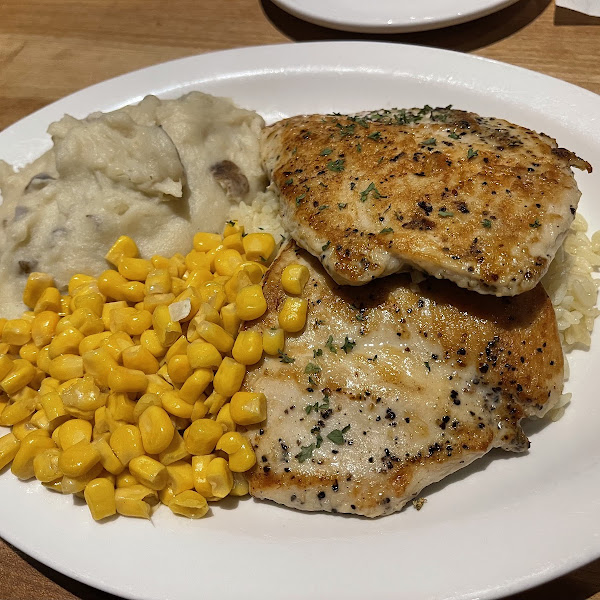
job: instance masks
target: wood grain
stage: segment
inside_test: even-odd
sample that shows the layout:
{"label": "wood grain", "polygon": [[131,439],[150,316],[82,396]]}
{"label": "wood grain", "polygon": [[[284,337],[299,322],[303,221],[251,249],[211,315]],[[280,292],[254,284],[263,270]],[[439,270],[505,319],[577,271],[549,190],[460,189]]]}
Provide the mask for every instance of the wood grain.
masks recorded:
{"label": "wood grain", "polygon": [[[268,0],[88,0],[3,0],[0,4],[0,130],[32,112],[68,94],[97,82],[143,67],[186,56],[228,48],[295,41],[365,39],[433,46],[479,55],[549,74],[600,94],[600,20],[555,7],[550,0],[523,0],[497,14],[466,24],[432,32],[384,36],[344,33],[308,24],[286,14]],[[51,570],[0,541],[0,598],[7,600],[71,600],[78,598],[89,600],[111,600],[115,597],[88,587]],[[510,598],[514,600],[600,600],[600,561],[596,561],[552,582]]]}

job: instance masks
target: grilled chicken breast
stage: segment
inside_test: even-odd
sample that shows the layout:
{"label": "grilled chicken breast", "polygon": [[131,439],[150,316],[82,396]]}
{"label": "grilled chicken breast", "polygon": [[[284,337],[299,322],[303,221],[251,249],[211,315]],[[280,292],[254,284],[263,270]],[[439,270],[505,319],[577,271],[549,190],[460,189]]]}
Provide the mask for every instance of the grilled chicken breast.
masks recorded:
{"label": "grilled chicken breast", "polygon": [[299,116],[280,121],[262,131],[262,158],[281,197],[281,211],[286,228],[299,245],[318,257],[334,280],[341,284],[362,285],[376,278],[413,268],[485,294],[512,296],[534,288],[548,268],[574,217],[580,195],[570,166],[591,170],[590,165],[545,135],[501,120],[454,109],[381,110],[356,116]]}
{"label": "grilled chicken breast", "polygon": [[259,461],[249,477],[251,495],[303,510],[349,513],[373,517],[397,511],[429,484],[440,480],[497,447],[512,451],[526,451],[529,443],[519,424],[523,417],[544,415],[559,399],[563,382],[563,360],[553,308],[541,285],[512,299],[483,296],[460,289],[450,282],[427,278],[415,284],[407,274],[394,275],[359,288],[336,285],[315,258],[291,243],[273,263],[264,283],[268,312],[259,320],[246,326],[260,329],[277,327],[278,312],[286,296],[280,284],[282,270],[290,263],[306,264],[311,274],[303,295],[308,299],[308,320],[304,331],[288,336],[283,354],[267,357],[248,370],[244,389],[267,394],[268,415],[265,423],[248,428]]}

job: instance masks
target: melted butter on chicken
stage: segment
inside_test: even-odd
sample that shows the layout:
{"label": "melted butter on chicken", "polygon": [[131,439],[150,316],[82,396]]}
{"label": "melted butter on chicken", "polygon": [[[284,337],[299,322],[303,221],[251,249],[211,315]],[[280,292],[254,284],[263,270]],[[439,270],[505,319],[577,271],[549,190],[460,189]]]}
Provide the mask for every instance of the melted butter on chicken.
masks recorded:
{"label": "melted butter on chicken", "polygon": [[319,258],[333,279],[342,284],[361,285],[379,277],[414,268],[481,293],[510,296],[534,288],[548,268],[574,217],[580,194],[570,166],[592,171],[590,165],[556,144],[553,138],[496,118],[486,118],[461,110],[427,108],[423,109],[378,111],[360,116],[324,115],[298,116],[280,121],[262,131],[262,157],[281,198],[281,210],[285,227],[300,246]]}
{"label": "melted butter on chicken", "polygon": [[264,290],[268,305],[267,313],[249,327],[264,328],[277,327],[277,314],[286,296],[281,286],[281,274],[286,265],[296,262],[308,266],[311,276],[303,292],[309,303],[307,324],[304,331],[287,337],[285,353],[278,357],[267,357],[248,370],[244,389],[266,393],[269,411],[266,422],[248,429],[259,462],[249,476],[251,495],[300,509],[350,513],[373,517],[397,511],[428,485],[465,466],[495,447],[524,452],[529,442],[518,424],[523,417],[544,415],[559,400],[563,381],[563,360],[553,308],[541,285],[512,299],[483,296],[457,288],[454,284],[429,278],[415,285],[407,275],[395,275],[357,289],[337,286],[314,258],[291,243],[278,257],[265,278]]}

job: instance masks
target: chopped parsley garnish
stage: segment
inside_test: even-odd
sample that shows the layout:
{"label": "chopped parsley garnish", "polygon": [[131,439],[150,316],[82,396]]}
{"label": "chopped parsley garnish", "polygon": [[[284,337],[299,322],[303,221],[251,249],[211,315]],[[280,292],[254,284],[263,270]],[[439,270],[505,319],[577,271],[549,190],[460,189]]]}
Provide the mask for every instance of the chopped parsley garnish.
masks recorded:
{"label": "chopped parsley garnish", "polygon": [[431,368],[428,361],[425,361],[425,366],[429,372],[430,370],[431,372]]}
{"label": "chopped parsley garnish", "polygon": [[321,247],[322,251],[326,251],[329,247],[331,243],[331,241],[326,241],[328,242]]}
{"label": "chopped parsley garnish", "polygon": [[341,430],[337,429],[331,431],[326,437],[335,444],[340,445],[345,443],[344,434],[348,432],[350,428],[350,425],[348,425]]}
{"label": "chopped parsley garnish", "polygon": [[324,148],[320,153],[321,156],[326,156],[332,153],[333,150],[330,148]]}
{"label": "chopped parsley garnish", "polygon": [[299,206],[302,199],[303,200],[305,198],[306,194],[304,193],[298,196],[297,195],[295,202],[296,202],[296,206]]}
{"label": "chopped parsley garnish", "polygon": [[360,198],[361,202],[366,202],[368,198],[369,194],[373,194],[374,199],[386,198],[387,196],[381,195],[372,181],[360,194]]}
{"label": "chopped parsley garnish", "polygon": [[454,216],[454,213],[450,211],[440,209],[437,214],[441,217],[450,217]]}
{"label": "chopped parsley garnish", "polygon": [[305,368],[304,374],[315,374],[320,372],[321,371],[321,367],[313,363],[308,363]]}
{"label": "chopped parsley garnish", "polygon": [[467,159],[469,159],[469,160],[478,156],[478,151],[474,150],[472,149],[474,148],[469,148],[467,154]]}
{"label": "chopped parsley garnish", "polygon": [[338,159],[334,161],[329,161],[327,164],[327,169],[334,172],[340,172],[344,170],[345,166],[345,159]]}
{"label": "chopped parsley garnish", "polygon": [[357,342],[350,341],[348,337],[345,337],[345,339],[344,343],[341,347],[342,350],[347,354],[355,347],[356,343]]}
{"label": "chopped parsley garnish", "polygon": [[338,203],[338,208],[341,210],[346,208],[347,207],[347,203]]}
{"label": "chopped parsley garnish", "polygon": [[421,142],[421,145],[424,146],[435,146],[437,142],[436,143],[436,139],[432,137],[433,138],[429,138]]}
{"label": "chopped parsley garnish", "polygon": [[227,224],[231,226],[232,227],[236,226],[235,225],[235,221],[229,220],[231,221],[227,221]]}
{"label": "chopped parsley garnish", "polygon": [[535,223],[531,223],[528,225],[532,228],[537,228],[541,226],[541,224],[538,220],[537,217],[534,222]]}
{"label": "chopped parsley garnish", "polygon": [[[313,404],[305,406],[305,411],[307,415],[314,411],[315,413],[326,410],[330,407],[330,397],[325,394],[320,405],[318,401]],[[312,429],[317,429],[316,427]]]}
{"label": "chopped parsley garnish", "polygon": [[329,209],[329,205],[320,205],[317,210],[318,210],[318,212]]}
{"label": "chopped parsley garnish", "polygon": [[359,142],[359,144],[357,144],[356,148],[358,153],[361,153],[362,151],[362,146]]}
{"label": "chopped parsley garnish", "polygon": [[381,133],[378,131],[376,131],[366,136],[370,139],[377,141],[381,138]]}
{"label": "chopped parsley garnish", "polygon": [[484,219],[481,223],[483,227],[487,228],[491,228],[492,224],[491,220],[487,219]]}
{"label": "chopped parsley garnish", "polygon": [[348,118],[352,121],[353,121],[365,128],[368,128],[368,123],[366,119],[362,117],[355,117],[349,116]]}
{"label": "chopped parsley garnish", "polygon": [[328,348],[331,353],[337,354],[337,348],[334,346],[333,341],[333,336],[330,335],[325,345]]}
{"label": "chopped parsley garnish", "polygon": [[324,351],[320,348],[316,350],[313,350],[313,358],[318,358],[316,357],[322,356],[323,352]]}
{"label": "chopped parsley garnish", "polygon": [[389,227],[385,228],[380,231],[380,234],[384,234],[393,233],[393,228]]}
{"label": "chopped parsley garnish", "polygon": [[365,316],[361,313],[358,313],[355,317],[356,320],[359,321],[363,321],[365,320]]}
{"label": "chopped parsley garnish", "polygon": [[281,350],[278,350],[278,355],[280,359],[280,362],[285,363],[291,363],[295,362],[295,359],[289,356]]}
{"label": "chopped parsley garnish", "polygon": [[451,132],[448,134],[450,138],[457,140],[461,137],[454,132]]}
{"label": "chopped parsley garnish", "polygon": [[301,447],[301,451],[294,457],[300,462],[303,462],[312,457],[315,447],[316,447],[314,443],[305,447]]}
{"label": "chopped parsley garnish", "polygon": [[288,178],[285,182],[284,180],[284,185],[291,185],[293,182],[293,178]]}
{"label": "chopped parsley garnish", "polygon": [[340,133],[342,137],[353,135],[355,131],[355,124],[353,123],[345,126],[340,123],[336,123],[336,126],[340,129]]}

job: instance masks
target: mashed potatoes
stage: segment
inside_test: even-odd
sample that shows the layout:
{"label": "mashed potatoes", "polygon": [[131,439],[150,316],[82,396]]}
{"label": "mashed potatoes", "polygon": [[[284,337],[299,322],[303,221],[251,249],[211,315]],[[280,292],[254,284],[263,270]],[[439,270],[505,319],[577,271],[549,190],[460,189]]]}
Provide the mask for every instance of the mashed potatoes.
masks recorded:
{"label": "mashed potatoes", "polygon": [[135,239],[142,253],[171,255],[191,246],[194,231],[218,231],[240,200],[250,204],[258,197],[263,198],[267,181],[259,157],[258,134],[264,124],[262,118],[254,112],[238,108],[229,100],[194,92],[175,100],[163,100],[150,96],[140,103],[108,114],[96,113],[80,121],[68,116],[48,128],[55,146],[38,160],[17,172],[0,160],[0,190],[4,199],[0,209],[0,303],[4,317],[14,317],[22,312],[21,294],[28,272],[35,271],[52,272],[58,286],[63,287],[74,272],[97,274],[108,268],[103,256],[117,237],[125,232]]}

